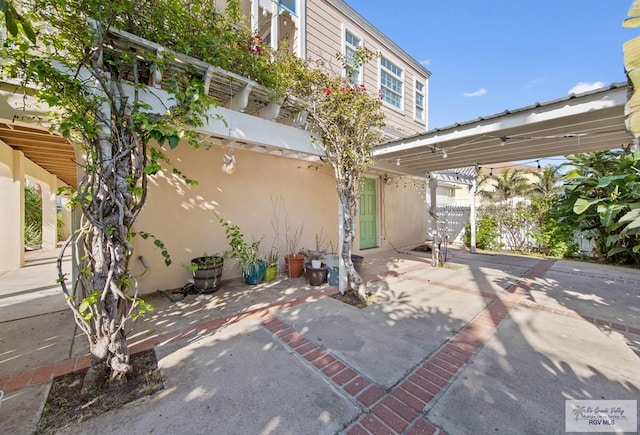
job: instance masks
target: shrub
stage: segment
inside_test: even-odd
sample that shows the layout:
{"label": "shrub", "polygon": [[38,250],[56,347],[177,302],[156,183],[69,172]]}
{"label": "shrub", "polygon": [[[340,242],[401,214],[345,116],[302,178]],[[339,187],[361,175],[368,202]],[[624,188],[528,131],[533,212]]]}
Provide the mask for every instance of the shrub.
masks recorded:
{"label": "shrub", "polygon": [[[476,247],[480,249],[485,249],[495,247],[495,241],[499,234],[497,230],[498,226],[497,218],[489,215],[482,215],[477,222],[476,233]],[[463,238],[464,240],[465,246],[470,247],[471,243],[471,234],[470,225],[466,224]]]}

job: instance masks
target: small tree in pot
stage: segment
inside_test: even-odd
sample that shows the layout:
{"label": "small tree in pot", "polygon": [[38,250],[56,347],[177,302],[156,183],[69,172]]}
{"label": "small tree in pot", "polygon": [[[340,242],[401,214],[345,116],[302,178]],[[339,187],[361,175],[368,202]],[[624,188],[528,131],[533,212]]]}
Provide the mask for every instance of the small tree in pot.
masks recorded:
{"label": "small tree in pot", "polygon": [[260,245],[260,239],[249,244],[245,241],[239,227],[233,224],[229,221],[219,217],[219,221],[225,230],[227,240],[231,249],[227,254],[230,258],[236,260],[241,269],[243,277],[246,283],[252,285],[258,284],[263,278],[267,264],[259,249]]}

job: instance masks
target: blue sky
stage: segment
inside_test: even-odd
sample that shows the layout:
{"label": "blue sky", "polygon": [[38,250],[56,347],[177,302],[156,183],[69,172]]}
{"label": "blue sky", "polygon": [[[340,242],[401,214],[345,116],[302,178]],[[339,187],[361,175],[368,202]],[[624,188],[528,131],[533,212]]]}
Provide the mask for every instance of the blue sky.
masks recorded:
{"label": "blue sky", "polygon": [[358,12],[432,72],[429,87],[429,129],[443,127],[456,123],[566,96],[572,91],[587,90],[626,80],[624,73],[622,43],[640,34],[639,29],[622,29],[622,23],[633,0],[536,0],[527,2],[515,0],[407,0],[392,2],[377,0],[345,0]]}

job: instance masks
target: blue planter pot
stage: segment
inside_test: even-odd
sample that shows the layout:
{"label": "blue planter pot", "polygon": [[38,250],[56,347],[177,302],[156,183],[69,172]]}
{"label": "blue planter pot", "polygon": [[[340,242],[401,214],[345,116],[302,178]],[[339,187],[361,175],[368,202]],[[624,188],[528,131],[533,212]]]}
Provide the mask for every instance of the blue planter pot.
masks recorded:
{"label": "blue planter pot", "polygon": [[267,262],[260,262],[259,266],[255,267],[248,271],[243,271],[243,277],[246,283],[250,285],[254,285],[259,284],[262,280],[264,276],[267,265]]}

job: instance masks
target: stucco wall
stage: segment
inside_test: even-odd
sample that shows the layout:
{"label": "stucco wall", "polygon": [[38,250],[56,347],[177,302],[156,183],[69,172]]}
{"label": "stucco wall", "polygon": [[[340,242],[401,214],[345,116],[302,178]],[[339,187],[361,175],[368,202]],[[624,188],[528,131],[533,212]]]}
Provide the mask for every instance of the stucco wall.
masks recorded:
{"label": "stucco wall", "polygon": [[[292,228],[304,226],[300,248],[314,248],[316,234],[322,230],[336,245],[338,213],[334,179],[329,167],[310,166],[309,162],[236,149],[237,170],[231,176],[221,173],[222,155],[231,151],[218,148],[197,151],[182,145],[169,155],[173,163],[190,177],[198,180],[198,186],[186,186],[176,175],[168,175],[169,171],[153,178],[150,188],[149,197],[136,225],[136,230],[150,232],[165,243],[171,255],[173,264],[167,268],[158,250],[151,240],[135,239],[136,250],[131,263],[132,272],[142,271],[136,256],[142,255],[151,268],[139,281],[143,293],[185,285],[191,275],[182,265],[205,253],[221,253],[228,249],[223,230],[216,217],[216,211],[240,227],[247,241],[262,239],[261,248],[267,253],[273,244],[281,251],[285,251],[285,217]],[[239,271],[230,260],[225,260],[223,279],[240,276]],[[274,241],[274,211],[279,208],[280,241]],[[282,206],[274,207],[278,202]]]}
{"label": "stucco wall", "polygon": [[[338,238],[338,204],[333,173],[328,165],[319,166],[304,161],[236,149],[237,170],[232,176],[221,173],[222,155],[231,151],[219,148],[196,151],[183,144],[169,154],[171,161],[189,176],[199,181],[198,186],[187,186],[176,176],[167,171],[152,179],[148,199],[134,230],[151,232],[166,245],[174,263],[166,268],[159,251],[150,240],[135,239],[136,250],[131,261],[132,273],[139,273],[143,270],[137,258],[141,254],[151,268],[139,281],[141,293],[183,286],[192,276],[182,265],[205,253],[220,253],[228,249],[223,230],[216,218],[215,211],[240,226],[247,241],[262,239],[261,246],[266,254],[275,245],[282,253],[285,249],[285,217],[293,229],[303,225],[303,232],[300,248],[315,248],[315,236],[322,231],[337,249]],[[424,200],[417,189],[383,185],[379,183],[379,204],[380,248],[359,252],[357,239],[354,252],[363,254],[400,247],[420,243],[424,240],[425,213]],[[231,260],[225,259],[223,279],[239,277],[240,273]],[[279,215],[280,240],[274,242],[274,213]]]}

